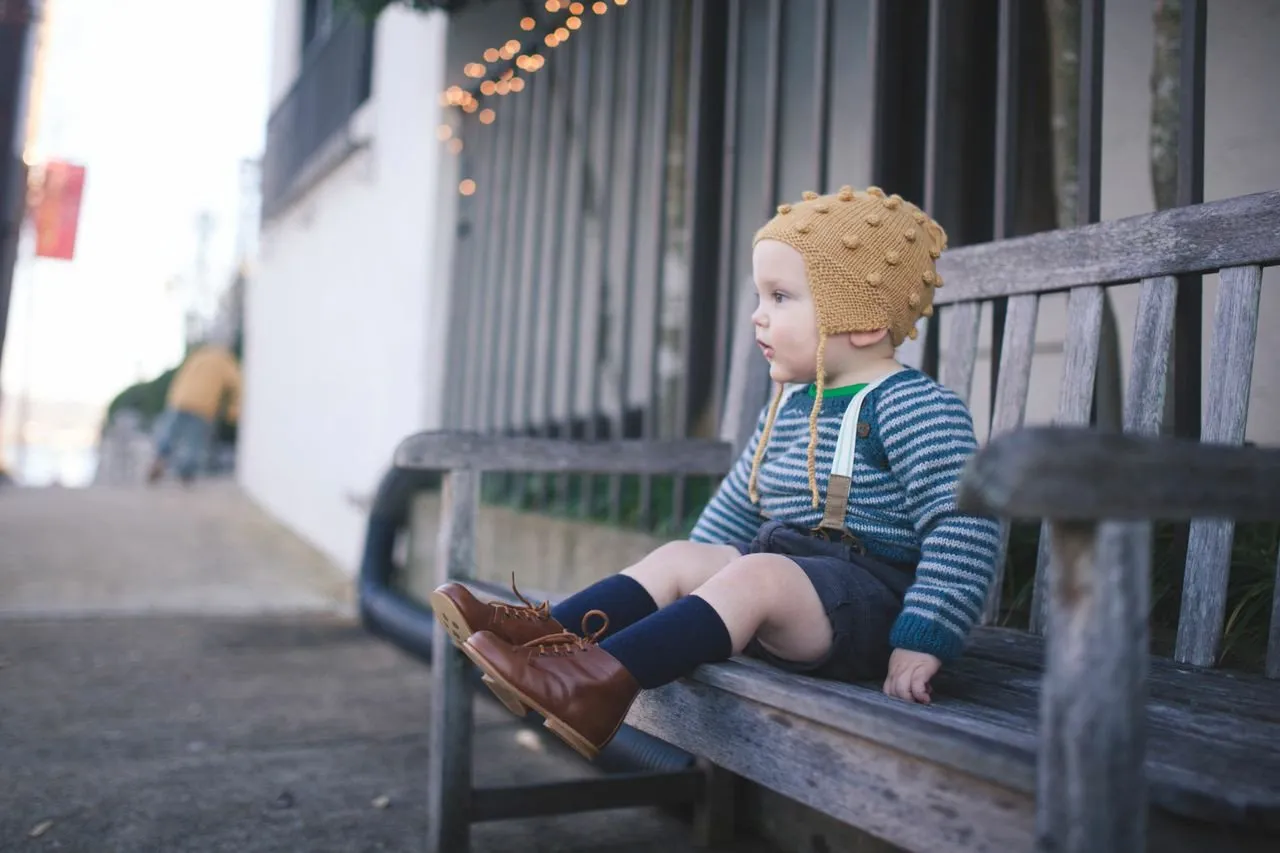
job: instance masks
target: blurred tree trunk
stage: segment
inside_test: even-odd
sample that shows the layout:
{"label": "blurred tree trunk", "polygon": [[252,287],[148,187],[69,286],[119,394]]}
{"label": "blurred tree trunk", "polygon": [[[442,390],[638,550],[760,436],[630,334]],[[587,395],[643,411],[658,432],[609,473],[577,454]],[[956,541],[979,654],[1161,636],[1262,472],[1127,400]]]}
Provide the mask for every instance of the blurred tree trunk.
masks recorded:
{"label": "blurred tree trunk", "polygon": [[[1153,14],[1154,36],[1154,52],[1150,86],[1152,97],[1149,144],[1151,177],[1156,209],[1166,209],[1177,204],[1177,161],[1180,109],[1181,0],[1154,0]],[[1176,344],[1176,326],[1171,341],[1171,355],[1166,376],[1166,386],[1163,432],[1172,433],[1175,427],[1175,399],[1177,384],[1175,380],[1172,353]]]}
{"label": "blurred tree trunk", "polygon": [[1150,169],[1156,209],[1165,209],[1176,205],[1177,177],[1177,156],[1179,120],[1181,21],[1181,0],[1154,0],[1153,16],[1154,32],[1154,54],[1150,85],[1152,100],[1150,123]]}
{"label": "blurred tree trunk", "polygon": [[[1057,227],[1068,228],[1079,225],[1077,210],[1080,181],[1078,166],[1078,144],[1080,105],[1079,78],[1081,17],[1080,0],[1045,0],[1052,56],[1051,87],[1055,194],[1057,201]],[[1095,417],[1099,426],[1118,430],[1122,422],[1123,395],[1117,322],[1110,294],[1104,296],[1101,335],[1094,398]]]}

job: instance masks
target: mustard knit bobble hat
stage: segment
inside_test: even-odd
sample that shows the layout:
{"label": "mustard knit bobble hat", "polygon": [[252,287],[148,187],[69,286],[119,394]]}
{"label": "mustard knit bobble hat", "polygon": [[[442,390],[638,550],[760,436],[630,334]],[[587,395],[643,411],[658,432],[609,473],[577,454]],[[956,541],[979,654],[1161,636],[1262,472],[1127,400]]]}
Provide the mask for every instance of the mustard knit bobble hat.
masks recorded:
{"label": "mustard knit bobble hat", "polygon": [[[773,239],[793,247],[802,255],[816,310],[820,341],[817,355],[816,394],[810,418],[809,479],[814,507],[819,505],[815,465],[818,414],[822,404],[825,379],[823,363],[826,339],[835,334],[886,329],[895,348],[907,338],[915,339],[918,318],[932,316],[933,290],[943,284],[934,264],[948,244],[944,229],[915,205],[873,186],[860,193],[845,185],[838,193],[823,196],[806,191],[801,202],[779,205],[776,216],[757,231],[753,243]],[[782,387],[777,388],[756,453],[749,486],[751,500],[758,503],[757,474],[782,395]]]}

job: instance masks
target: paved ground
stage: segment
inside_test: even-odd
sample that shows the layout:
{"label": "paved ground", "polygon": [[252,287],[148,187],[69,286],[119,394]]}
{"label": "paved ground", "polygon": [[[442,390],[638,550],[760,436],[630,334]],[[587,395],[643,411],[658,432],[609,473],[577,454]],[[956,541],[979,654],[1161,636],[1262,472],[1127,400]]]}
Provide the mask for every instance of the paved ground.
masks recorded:
{"label": "paved ground", "polygon": [[[363,633],[350,616],[349,583],[312,551],[265,518],[226,483],[194,490],[0,491],[0,851],[234,851],[238,853],[419,850],[424,833],[427,669]],[[662,812],[639,809],[478,825],[472,835],[476,853],[507,851],[681,851],[694,849],[685,826]],[[477,702],[476,782],[498,784],[581,776],[593,771],[558,745],[532,735],[496,704]]]}

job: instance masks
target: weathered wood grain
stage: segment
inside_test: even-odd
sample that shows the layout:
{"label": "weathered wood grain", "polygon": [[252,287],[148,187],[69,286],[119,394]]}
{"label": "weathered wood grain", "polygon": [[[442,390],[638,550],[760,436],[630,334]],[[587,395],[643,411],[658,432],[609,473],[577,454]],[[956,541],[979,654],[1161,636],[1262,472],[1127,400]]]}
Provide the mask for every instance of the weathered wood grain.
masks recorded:
{"label": "weathered wood grain", "polygon": [[537,473],[600,473],[724,475],[734,460],[734,449],[726,443],[703,440],[643,440],[581,441],[515,436],[503,436],[456,432],[425,432],[410,436],[402,441],[395,454],[395,465],[411,469],[490,471]]}
{"label": "weathered wood grain", "polygon": [[[1262,676],[1224,670],[1208,670],[1179,663],[1168,658],[1152,657],[1150,665],[1149,681],[1152,699],[1183,704],[1199,713],[1223,715],[1223,729],[1244,721],[1247,727],[1253,722],[1279,728],[1268,729],[1275,737],[1267,736],[1280,748],[1280,685]],[[971,633],[964,660],[991,660],[1019,667],[1038,680],[1044,664],[1044,638],[1013,629],[999,628],[982,628]]]}
{"label": "weathered wood grain", "polygon": [[[1031,294],[1012,297],[1008,302],[1002,346],[1002,355],[995,396],[995,403],[990,432],[991,436],[1001,435],[1023,425],[1029,389],[1039,303],[1039,295]],[[1001,603],[1001,590],[1005,568],[1010,526],[1008,520],[1001,520],[1000,548],[995,563],[995,573],[983,618],[984,625],[998,619]]]}
{"label": "weathered wood grain", "polygon": [[1078,227],[953,249],[945,253],[937,265],[947,284],[935,294],[935,303],[940,305],[1028,293],[1047,293],[1087,284],[1110,284],[1184,273],[1205,272],[1249,264],[1268,265],[1280,262],[1280,190],[1265,192]]}
{"label": "weathered wood grain", "polygon": [[[1215,313],[1209,374],[1206,384],[1201,437],[1207,443],[1240,444],[1244,438],[1250,392],[1261,287],[1261,268],[1252,266],[1222,270]],[[1190,530],[1175,659],[1202,667],[1215,664],[1224,625],[1234,523],[1226,518],[1193,520]]]}
{"label": "weathered wood grain", "polygon": [[[1054,423],[1072,425],[1088,423],[1091,413],[1099,352],[1105,294],[1099,285],[1074,288],[1069,295],[1063,373],[1059,394],[1059,404]],[[1038,634],[1044,630],[1047,616],[1047,577],[1052,556],[1049,546],[1048,524],[1044,523],[1041,528],[1033,585],[1030,630]]]}
{"label": "weathered wood grain", "polygon": [[1124,404],[1124,430],[1135,434],[1154,436],[1160,433],[1163,420],[1177,291],[1177,279],[1171,275],[1143,280],[1141,287],[1132,352],[1130,374]]}
{"label": "weathered wood grain", "polygon": [[981,303],[957,303],[942,314],[942,320],[946,325],[945,351],[939,365],[941,383],[952,390],[967,404],[971,396],[974,368],[976,360],[981,318]]}
{"label": "weathered wood grain", "polygon": [[[471,793],[472,721],[472,692],[468,677],[469,661],[453,644],[442,625],[437,621],[432,636],[432,676],[428,757],[427,850],[431,853],[465,853],[470,848],[468,810]],[[473,471],[452,471],[444,478],[442,509],[437,545],[436,571],[439,584],[455,579],[464,580],[474,574],[476,517],[478,513],[480,475]]]}
{"label": "weathered wood grain", "polygon": [[797,716],[695,681],[684,680],[655,691],[642,693],[629,714],[628,723],[776,791],[909,850],[987,851],[1029,849],[1031,805],[1029,795],[899,751],[896,744],[848,735],[806,717]]}
{"label": "weathered wood grain", "polygon": [[1208,444],[1182,439],[1103,433],[1080,427],[1030,427],[992,440],[973,456],[961,480],[959,504],[964,511],[992,513],[1012,518],[1042,518],[1067,520],[1233,518],[1252,521],[1280,519],[1280,449]]}
{"label": "weathered wood grain", "polygon": [[1050,626],[1041,699],[1036,838],[1043,849],[1073,853],[1118,853],[1146,849],[1147,798],[1145,769],[1146,729],[1147,618],[1150,580],[1150,523],[1105,523],[1100,524],[1056,523],[1052,526],[1054,559],[1050,584]]}

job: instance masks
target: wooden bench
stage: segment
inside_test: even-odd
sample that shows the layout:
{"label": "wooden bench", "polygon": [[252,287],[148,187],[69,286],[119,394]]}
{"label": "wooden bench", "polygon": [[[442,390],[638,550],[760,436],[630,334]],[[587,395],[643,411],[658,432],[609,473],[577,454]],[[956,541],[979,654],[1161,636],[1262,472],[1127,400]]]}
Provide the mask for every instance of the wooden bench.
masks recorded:
{"label": "wooden bench", "polygon": [[[1280,519],[1280,451],[1240,447],[1243,440],[1263,267],[1280,261],[1280,191],[1268,193],[951,251],[940,266],[947,285],[936,294],[944,332],[940,379],[968,400],[974,372],[983,302],[1009,298],[990,441],[971,463],[960,492],[964,506],[1012,518],[1046,519],[1030,633],[992,627],[977,628],[965,655],[936,678],[933,705],[917,706],[886,698],[877,684],[845,685],[790,675],[745,658],[701,668],[686,680],[640,695],[628,723],[734,773],[909,850],[1045,850],[1102,853],[1141,850],[1275,850],[1280,836],[1280,681],[1280,598],[1276,599],[1265,679],[1213,670],[1224,622],[1233,519]],[[736,352],[721,441],[591,442],[431,433],[406,438],[395,455],[397,467],[446,471],[437,578],[472,578],[479,477],[482,471],[724,474],[743,445],[767,392],[759,360],[744,343]],[[469,821],[479,819],[470,785],[470,697],[465,660],[437,630],[434,654],[431,777],[431,850],[464,851]],[[1201,444],[1159,438],[1173,325],[1176,274],[1220,271]],[[1121,434],[1088,429],[1106,286],[1139,281],[1142,285]],[[1151,519],[1193,519],[1175,660],[1148,659]],[[1056,427],[1023,428],[1040,295],[1068,292],[1064,369]],[[712,773],[704,803],[726,805],[719,775]],[[704,826],[727,820],[717,809],[703,809]],[[987,612],[999,612],[998,591]]]}

